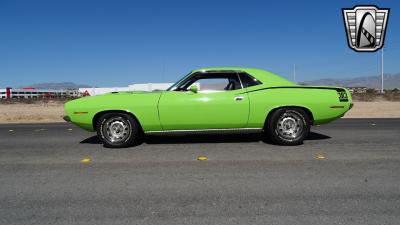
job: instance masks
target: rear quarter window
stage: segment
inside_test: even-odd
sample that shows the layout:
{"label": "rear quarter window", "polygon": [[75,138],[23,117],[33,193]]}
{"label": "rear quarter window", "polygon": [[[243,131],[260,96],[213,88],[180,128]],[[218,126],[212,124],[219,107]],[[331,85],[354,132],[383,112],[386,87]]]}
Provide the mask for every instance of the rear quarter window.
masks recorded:
{"label": "rear quarter window", "polygon": [[242,73],[244,72],[240,73],[239,74],[240,78],[244,88],[245,88],[258,85],[263,84],[260,81],[246,73]]}

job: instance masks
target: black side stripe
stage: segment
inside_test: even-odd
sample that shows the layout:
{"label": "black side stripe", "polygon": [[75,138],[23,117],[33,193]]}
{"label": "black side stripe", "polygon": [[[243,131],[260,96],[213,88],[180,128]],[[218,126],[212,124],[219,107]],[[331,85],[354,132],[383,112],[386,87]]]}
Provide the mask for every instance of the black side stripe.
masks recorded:
{"label": "black side stripe", "polygon": [[341,88],[329,87],[320,87],[302,86],[275,86],[277,87],[272,87],[262,88],[254,90],[248,91],[242,93],[240,94],[254,92],[263,90],[272,89],[290,88],[295,89],[321,89],[332,90],[341,91],[345,90]]}

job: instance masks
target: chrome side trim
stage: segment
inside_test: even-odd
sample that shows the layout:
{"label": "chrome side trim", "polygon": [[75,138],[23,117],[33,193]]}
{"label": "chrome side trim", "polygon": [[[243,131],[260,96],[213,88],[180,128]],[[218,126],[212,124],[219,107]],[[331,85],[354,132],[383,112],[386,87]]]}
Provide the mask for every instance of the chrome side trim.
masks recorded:
{"label": "chrome side trim", "polygon": [[189,133],[257,133],[262,132],[263,129],[261,128],[229,128],[227,129],[205,129],[185,130],[173,130],[153,131],[145,131],[145,134],[170,134]]}

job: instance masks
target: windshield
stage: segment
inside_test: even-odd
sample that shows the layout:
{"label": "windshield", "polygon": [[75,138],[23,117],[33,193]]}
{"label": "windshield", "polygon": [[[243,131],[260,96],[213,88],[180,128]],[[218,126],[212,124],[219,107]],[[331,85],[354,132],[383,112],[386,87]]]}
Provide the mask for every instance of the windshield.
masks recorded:
{"label": "windshield", "polygon": [[170,87],[167,89],[165,90],[170,91],[172,91],[176,89],[176,87],[180,85],[180,82],[181,84],[183,80],[184,81],[187,77],[191,75],[193,71],[190,72],[182,78],[175,83]]}

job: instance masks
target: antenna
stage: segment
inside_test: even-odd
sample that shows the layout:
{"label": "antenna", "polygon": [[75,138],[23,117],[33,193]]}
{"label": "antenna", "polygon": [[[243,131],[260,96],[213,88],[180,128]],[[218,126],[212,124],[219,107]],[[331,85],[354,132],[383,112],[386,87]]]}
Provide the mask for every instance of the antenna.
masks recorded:
{"label": "antenna", "polygon": [[293,64],[293,79],[295,83],[296,81],[296,64]]}

